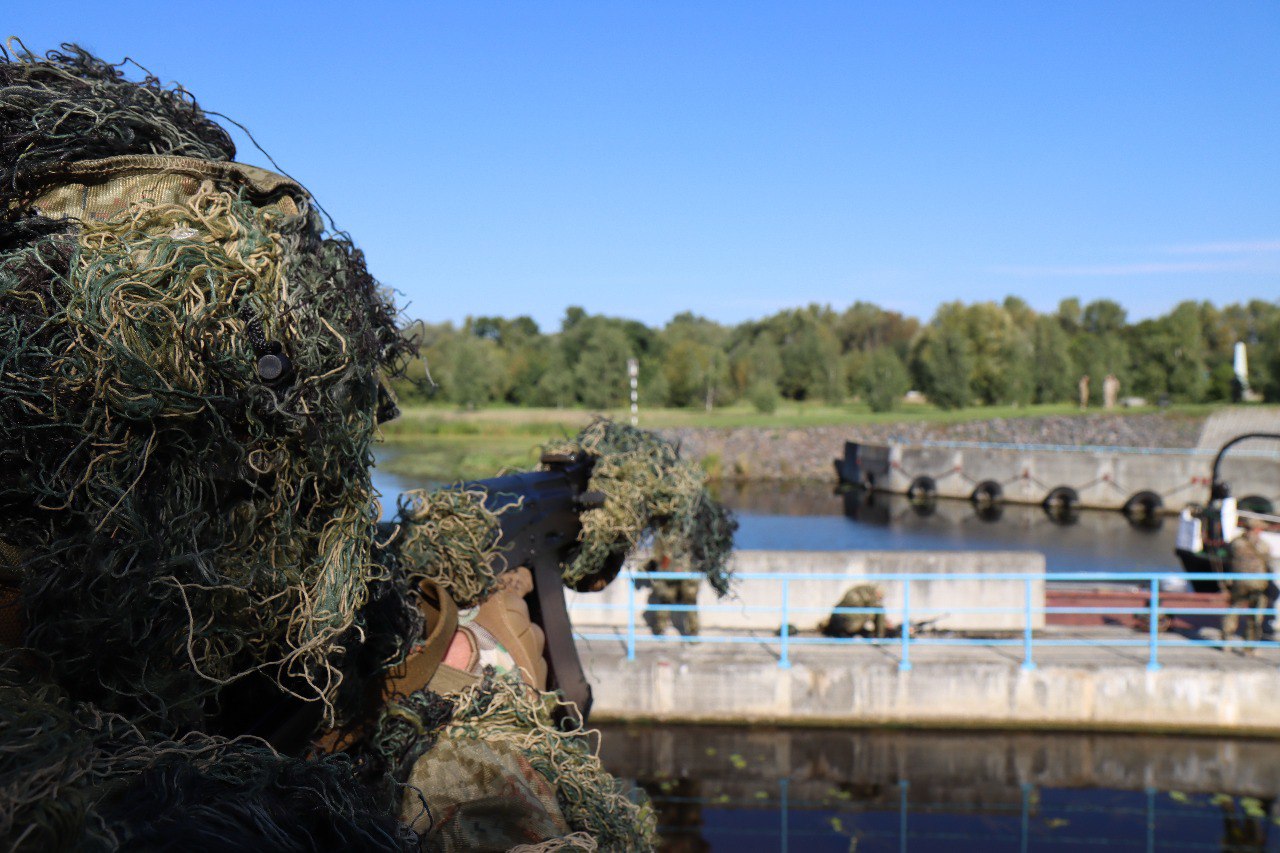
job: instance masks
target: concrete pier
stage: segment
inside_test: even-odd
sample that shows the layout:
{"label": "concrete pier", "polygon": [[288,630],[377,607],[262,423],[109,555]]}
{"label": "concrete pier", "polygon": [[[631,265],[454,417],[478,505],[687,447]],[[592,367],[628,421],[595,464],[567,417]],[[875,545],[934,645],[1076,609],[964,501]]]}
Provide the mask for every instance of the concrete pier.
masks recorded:
{"label": "concrete pier", "polygon": [[[842,469],[847,478],[878,491],[907,494],[913,485],[927,483],[936,497],[969,500],[981,484],[995,484],[1005,502],[1040,504],[1057,488],[1073,490],[1079,507],[1120,510],[1132,498],[1145,491],[1159,496],[1164,511],[1176,512],[1189,502],[1206,502],[1214,450],[1140,449],[1136,448],[1007,446],[959,442],[921,444],[855,445],[853,464],[847,451]],[[1237,497],[1258,495],[1280,504],[1280,454],[1242,447],[1225,458],[1221,472]]]}

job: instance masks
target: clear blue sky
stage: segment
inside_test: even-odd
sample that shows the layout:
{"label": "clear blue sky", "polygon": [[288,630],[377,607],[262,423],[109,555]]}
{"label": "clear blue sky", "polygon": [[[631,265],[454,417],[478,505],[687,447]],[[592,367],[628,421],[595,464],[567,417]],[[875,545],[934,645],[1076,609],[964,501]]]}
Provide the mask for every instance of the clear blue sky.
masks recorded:
{"label": "clear blue sky", "polygon": [[[733,323],[812,301],[842,307],[859,298],[927,319],[941,301],[1021,298],[1046,311],[1066,296],[1117,298],[1136,317],[1152,316],[1189,297],[1222,303],[1280,296],[1280,2],[800,2],[372,2],[150,3],[146,2],[9,3],[3,25],[39,52],[71,39],[112,60],[128,55],[249,127],[282,166],[304,182],[367,252],[374,274],[406,295],[410,315],[435,322],[478,314],[529,314],[551,331],[569,304],[657,324],[685,309]],[[246,142],[240,159],[265,163]]]}

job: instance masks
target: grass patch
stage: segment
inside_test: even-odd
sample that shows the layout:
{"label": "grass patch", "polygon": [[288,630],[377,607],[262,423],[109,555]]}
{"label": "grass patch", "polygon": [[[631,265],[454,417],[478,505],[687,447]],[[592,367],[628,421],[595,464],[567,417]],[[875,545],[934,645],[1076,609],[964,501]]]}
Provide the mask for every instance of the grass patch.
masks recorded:
{"label": "grass patch", "polygon": [[[497,406],[469,411],[446,405],[406,405],[400,418],[383,426],[388,451],[380,467],[397,474],[444,481],[490,477],[502,469],[528,469],[536,464],[541,445],[575,436],[596,414],[588,410]],[[907,405],[893,412],[875,413],[859,402],[840,405],[783,401],[773,413],[762,413],[745,403],[706,412],[702,409],[642,409],[639,426],[650,428],[722,428],[755,427],[782,429],[866,424],[916,422],[953,423],[988,419],[1078,415],[1080,410],[1070,404],[974,407],[946,412],[930,405]],[[1201,417],[1213,412],[1219,405],[1181,405],[1162,410],[1155,407],[1116,410],[1107,414],[1128,415],[1163,411],[1170,416]],[[629,418],[629,410],[618,409],[602,413],[624,422]],[[719,475],[747,476],[750,472],[720,471]],[[717,460],[711,460],[708,468],[724,468]],[[1102,414],[1096,408],[1085,415]]]}

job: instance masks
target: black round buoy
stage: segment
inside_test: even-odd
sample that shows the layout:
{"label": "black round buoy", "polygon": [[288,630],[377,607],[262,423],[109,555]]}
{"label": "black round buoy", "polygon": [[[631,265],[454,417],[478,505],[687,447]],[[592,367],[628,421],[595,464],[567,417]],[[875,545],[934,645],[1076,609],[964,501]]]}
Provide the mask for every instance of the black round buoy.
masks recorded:
{"label": "black round buoy", "polygon": [[1162,520],[1160,513],[1163,506],[1163,499],[1156,493],[1148,490],[1144,490],[1136,493],[1129,498],[1122,507],[1122,512],[1130,524],[1135,527],[1150,528],[1160,527]]}
{"label": "black round buoy", "polygon": [[970,497],[971,502],[976,505],[984,505],[999,504],[1003,498],[1003,491],[1000,484],[992,480],[986,480],[977,484]]}
{"label": "black round buoy", "polygon": [[1042,507],[1051,520],[1059,524],[1073,524],[1078,521],[1079,507],[1079,497],[1077,492],[1069,487],[1061,486],[1051,490],[1042,503]]}
{"label": "black round buoy", "polygon": [[1000,520],[1003,514],[1003,490],[999,483],[992,480],[986,480],[977,484],[970,496],[970,500],[979,519],[985,522],[995,522]]}
{"label": "black round buoy", "polygon": [[926,476],[919,476],[912,481],[907,491],[907,497],[914,503],[916,503],[935,500],[937,493],[936,483],[933,478]]}

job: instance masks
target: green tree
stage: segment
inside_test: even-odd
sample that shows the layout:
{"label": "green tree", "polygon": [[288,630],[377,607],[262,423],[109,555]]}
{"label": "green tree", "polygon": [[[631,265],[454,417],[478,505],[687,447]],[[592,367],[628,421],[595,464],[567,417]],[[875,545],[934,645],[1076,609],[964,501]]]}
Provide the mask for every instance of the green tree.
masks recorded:
{"label": "green tree", "polygon": [[663,330],[658,341],[662,363],[662,375],[666,382],[669,404],[675,406],[703,406],[709,410],[716,405],[730,401],[735,395],[731,382],[730,363],[726,351],[729,333],[718,324],[687,312],[675,317]]}
{"label": "green tree", "polygon": [[784,396],[797,400],[820,399],[836,404],[843,400],[845,389],[839,343],[832,329],[821,323],[812,307],[806,311],[796,312],[790,318],[783,338],[780,342],[781,367],[780,388]]}
{"label": "green tree", "polygon": [[1034,400],[1038,403],[1058,402],[1071,400],[1078,377],[1071,356],[1069,339],[1058,318],[1042,316],[1036,319],[1032,334],[1032,383]]}
{"label": "green tree", "polygon": [[440,379],[441,386],[447,399],[461,406],[475,408],[488,404],[501,396],[503,391],[504,370],[500,351],[494,342],[462,333],[450,340],[444,351],[444,362]]}
{"label": "green tree", "polygon": [[1113,300],[1107,299],[1100,299],[1089,303],[1084,308],[1081,325],[1084,331],[1100,336],[1118,335],[1125,330],[1127,318],[1127,313],[1123,307]]}
{"label": "green tree", "polygon": [[874,412],[884,412],[892,410],[910,387],[910,377],[904,362],[888,347],[883,347],[872,352],[862,366],[858,379],[860,396]]}
{"label": "green tree", "polygon": [[1056,317],[1063,330],[1070,335],[1074,335],[1080,330],[1083,320],[1083,314],[1079,298],[1072,297],[1061,300],[1058,307]]}
{"label": "green tree", "polygon": [[758,383],[765,382],[772,386],[776,394],[778,387],[778,381],[782,373],[782,363],[778,345],[769,335],[758,334],[753,337],[745,337],[729,351],[730,380],[739,394],[745,394]]}
{"label": "green tree", "polygon": [[973,391],[971,385],[973,371],[971,345],[968,337],[963,328],[953,323],[929,327],[922,339],[918,357],[919,371],[926,394],[933,403],[943,409],[954,409],[966,407],[973,401]]}
{"label": "green tree", "polygon": [[549,351],[545,368],[535,384],[532,399],[534,405],[562,408],[574,405],[577,401],[577,395],[574,374],[560,347],[552,347]]}
{"label": "green tree", "polygon": [[1165,317],[1143,321],[1130,328],[1127,335],[1131,357],[1130,374],[1135,392],[1143,396],[1158,398],[1167,394],[1173,399],[1185,402],[1198,402],[1206,398],[1210,389],[1210,374],[1207,364],[1207,347],[1203,336],[1199,308],[1194,302],[1183,302]]}
{"label": "green tree", "polygon": [[629,395],[629,379],[627,373],[627,361],[633,356],[632,341],[623,330],[612,324],[596,324],[584,341],[576,364],[573,369],[579,400],[589,408],[601,410],[622,405]]}

